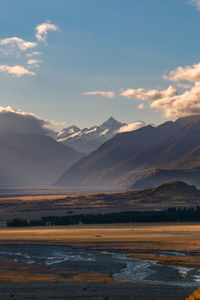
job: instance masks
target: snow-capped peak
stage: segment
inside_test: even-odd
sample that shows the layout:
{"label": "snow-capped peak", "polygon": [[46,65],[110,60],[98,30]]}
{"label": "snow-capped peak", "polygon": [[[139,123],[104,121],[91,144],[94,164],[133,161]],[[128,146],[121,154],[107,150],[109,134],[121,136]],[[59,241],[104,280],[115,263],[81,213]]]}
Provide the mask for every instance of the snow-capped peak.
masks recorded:
{"label": "snow-capped peak", "polygon": [[123,124],[112,117],[111,117],[101,125],[100,126],[100,127],[105,128],[111,128],[109,129],[114,128],[118,128],[125,124]]}
{"label": "snow-capped peak", "polygon": [[57,140],[63,143],[72,147],[77,151],[82,152],[86,152],[88,153],[94,150],[107,140],[111,138],[118,133],[127,132],[135,130],[148,125],[141,121],[136,122],[128,124],[122,123],[118,121],[111,116],[109,119],[102,124],[98,126],[94,126],[90,128],[85,128],[81,130],[81,129],[75,126],[68,127],[57,134]]}
{"label": "snow-capped peak", "polygon": [[123,126],[119,129],[118,133],[128,132],[133,131],[148,125],[149,124],[147,124],[142,121],[138,121],[136,122],[127,124]]}
{"label": "snow-capped peak", "polygon": [[57,138],[58,139],[62,139],[72,135],[73,134],[74,134],[81,131],[81,129],[74,125],[72,126],[71,126],[62,130],[59,132],[58,131]]}

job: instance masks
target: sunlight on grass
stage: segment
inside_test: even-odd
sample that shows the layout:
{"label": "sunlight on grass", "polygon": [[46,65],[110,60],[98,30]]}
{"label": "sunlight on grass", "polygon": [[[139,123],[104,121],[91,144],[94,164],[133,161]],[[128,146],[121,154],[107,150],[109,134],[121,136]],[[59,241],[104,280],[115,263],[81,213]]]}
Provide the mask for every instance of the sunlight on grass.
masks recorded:
{"label": "sunlight on grass", "polygon": [[36,228],[14,228],[0,229],[0,243],[49,243],[71,245],[77,244],[79,246],[84,244],[88,246],[89,243],[94,244],[96,247],[116,249],[116,247],[120,249],[147,250],[169,250],[189,252],[196,251],[200,248],[200,224],[195,224],[188,225],[184,224],[166,224],[159,225],[145,224],[130,224],[122,225],[116,224],[115,226],[109,225],[100,226],[96,225],[88,226],[76,226]]}
{"label": "sunlight on grass", "polygon": [[200,287],[197,292],[196,290],[193,294],[194,295],[189,296],[186,300],[200,300]]}

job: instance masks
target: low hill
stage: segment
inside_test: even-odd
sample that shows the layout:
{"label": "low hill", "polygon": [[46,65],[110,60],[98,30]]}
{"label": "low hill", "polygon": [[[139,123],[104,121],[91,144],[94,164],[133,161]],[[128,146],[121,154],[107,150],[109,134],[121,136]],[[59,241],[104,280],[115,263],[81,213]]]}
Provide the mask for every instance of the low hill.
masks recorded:
{"label": "low hill", "polygon": [[164,198],[168,199],[169,197],[173,199],[173,197],[177,197],[181,199],[195,199],[200,197],[200,192],[195,186],[191,185],[189,185],[181,181],[173,181],[175,182],[171,182],[163,184],[156,188],[152,190],[152,197]]}
{"label": "low hill", "polygon": [[[186,183],[179,181],[174,181],[163,184],[155,188],[151,188],[143,190],[112,193],[91,194],[86,196],[83,195],[75,197],[66,197],[65,202],[73,208],[77,207],[81,207],[92,209],[98,207],[98,211],[102,208],[111,210],[120,208],[124,210],[131,209],[143,208],[147,208],[151,209],[153,207],[157,208],[162,207],[176,206],[183,205],[189,206],[194,204],[198,205],[200,202],[200,191],[195,186],[186,184]],[[62,203],[63,205],[63,198]]]}

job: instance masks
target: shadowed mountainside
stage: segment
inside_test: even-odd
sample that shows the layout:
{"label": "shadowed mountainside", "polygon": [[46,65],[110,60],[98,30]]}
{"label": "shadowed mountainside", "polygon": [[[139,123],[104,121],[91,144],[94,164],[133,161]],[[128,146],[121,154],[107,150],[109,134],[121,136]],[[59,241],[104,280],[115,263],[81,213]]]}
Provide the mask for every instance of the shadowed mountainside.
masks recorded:
{"label": "shadowed mountainside", "polygon": [[50,137],[45,135],[40,135],[35,134],[31,135],[1,135],[0,138],[0,186],[23,186],[27,185],[30,186],[52,184],[63,171],[80,158],[80,154],[71,148],[59,143]]}

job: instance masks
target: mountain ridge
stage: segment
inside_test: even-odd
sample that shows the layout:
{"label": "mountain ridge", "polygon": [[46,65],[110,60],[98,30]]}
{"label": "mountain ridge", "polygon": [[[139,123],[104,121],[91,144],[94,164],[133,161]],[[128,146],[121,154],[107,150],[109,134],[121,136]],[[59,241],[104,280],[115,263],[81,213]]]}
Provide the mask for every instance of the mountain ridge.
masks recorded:
{"label": "mountain ridge", "polygon": [[[155,170],[159,168],[175,174],[173,170],[177,168],[177,164],[182,159],[191,153],[200,145],[199,139],[200,125],[200,117],[189,117],[179,119],[174,122],[170,121],[164,123],[156,127],[148,126],[144,127],[132,132],[120,133],[115,136],[106,142],[88,156],[79,161],[65,172],[59,179],[56,184],[63,186],[69,185],[70,186],[104,186],[111,187],[118,186],[135,188],[134,187],[146,188],[147,176],[151,177],[149,172],[154,172],[155,179]],[[187,181],[187,175],[191,174],[191,170],[187,173],[185,170],[183,178]],[[167,180],[174,179],[175,181],[177,176],[168,175]],[[154,187],[158,183],[156,178],[154,183],[152,178],[151,183]],[[179,175],[176,180],[182,179]],[[182,172],[177,170],[177,174]],[[197,171],[193,172],[197,175]]]}

